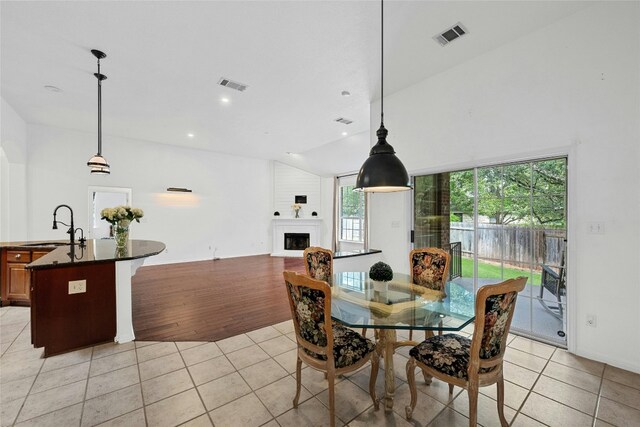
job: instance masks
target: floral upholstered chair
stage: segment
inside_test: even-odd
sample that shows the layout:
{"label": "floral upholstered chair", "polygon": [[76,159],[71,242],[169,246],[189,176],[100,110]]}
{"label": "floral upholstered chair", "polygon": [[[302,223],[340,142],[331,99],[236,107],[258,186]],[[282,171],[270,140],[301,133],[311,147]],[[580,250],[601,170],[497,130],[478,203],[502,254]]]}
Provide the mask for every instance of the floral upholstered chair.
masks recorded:
{"label": "floral upholstered chair", "polygon": [[[303,255],[307,275],[316,279],[325,281],[331,285],[333,273],[333,254],[331,250],[326,249],[319,247],[310,247],[305,249]],[[366,337],[367,328],[362,328],[362,335]]]}
{"label": "floral upholstered chair", "polygon": [[477,407],[479,386],[497,384],[497,405],[501,426],[509,426],[504,414],[503,358],[506,348],[506,342],[515,308],[518,293],[524,289],[527,278],[520,277],[497,284],[484,286],[477,293],[475,308],[475,329],[471,339],[455,334],[448,334],[430,337],[410,350],[410,358],[407,364],[406,370],[411,396],[410,405],[406,407],[406,419],[411,419],[417,398],[417,393],[414,373],[417,366],[430,375],[448,383],[451,394],[455,385],[467,389],[469,402],[469,426],[477,426]]}
{"label": "floral upholstered chair", "polygon": [[331,285],[333,272],[333,254],[331,250],[326,249],[319,247],[310,247],[305,249],[303,255],[307,275],[318,280],[326,281]]}
{"label": "floral upholstered chair", "polygon": [[356,332],[331,320],[331,289],[325,281],[316,280],[304,275],[285,270],[284,277],[297,341],[296,392],[293,402],[294,407],[298,406],[301,387],[301,368],[302,362],[314,369],[324,372],[328,381],[330,421],[331,426],[335,426],[335,400],[334,385],[336,376],[359,369],[370,360],[373,375],[370,376],[369,391],[376,410],[379,406],[376,398],[375,387],[379,363],[374,343]]}
{"label": "floral upholstered chair", "polygon": [[[448,252],[442,249],[432,247],[413,249],[409,255],[412,282],[416,285],[439,291],[444,292],[449,272],[450,256]],[[425,339],[433,335],[432,331],[425,331]],[[409,334],[409,339],[413,340],[413,330]]]}
{"label": "floral upholstered chair", "polygon": [[444,292],[445,286],[449,272],[450,255],[446,250],[430,247],[426,248],[415,249],[410,252],[410,262],[412,282],[417,285]]}

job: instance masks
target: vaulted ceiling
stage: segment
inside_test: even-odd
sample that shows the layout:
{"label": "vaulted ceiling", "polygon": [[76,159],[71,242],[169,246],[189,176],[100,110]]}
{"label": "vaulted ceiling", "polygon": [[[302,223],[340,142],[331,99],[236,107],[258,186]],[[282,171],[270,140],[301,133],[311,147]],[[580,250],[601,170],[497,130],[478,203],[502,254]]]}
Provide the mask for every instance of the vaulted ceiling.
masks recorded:
{"label": "vaulted ceiling", "polygon": [[[238,155],[287,161],[289,151],[301,156],[296,162],[323,175],[356,169],[366,155],[369,144],[369,104],[380,95],[380,2],[368,1],[46,1],[42,2],[2,1],[1,7],[1,95],[27,122],[96,133],[97,108],[96,60],[89,51],[96,48],[106,53],[101,72],[109,77],[103,84],[103,134],[106,145],[110,135]],[[546,26],[593,3],[569,1],[388,1],[385,6],[385,94],[393,93]],[[351,144],[354,158],[314,167],[313,154],[341,144]],[[432,36],[461,21],[468,30],[468,34],[444,48],[435,42]],[[217,84],[222,76],[249,85],[245,92],[238,92]],[[333,121],[340,116],[354,121],[347,126]],[[57,86],[59,92],[48,91],[45,86]]]}

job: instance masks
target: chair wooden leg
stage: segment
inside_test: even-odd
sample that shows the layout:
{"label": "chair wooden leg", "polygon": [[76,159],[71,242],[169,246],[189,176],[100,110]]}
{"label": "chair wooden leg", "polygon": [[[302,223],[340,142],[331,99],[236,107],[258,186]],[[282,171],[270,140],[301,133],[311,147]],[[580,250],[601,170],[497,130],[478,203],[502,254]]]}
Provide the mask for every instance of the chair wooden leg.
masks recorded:
{"label": "chair wooden leg", "polygon": [[370,395],[373,401],[374,406],[374,410],[379,410],[379,404],[378,400],[376,396],[376,384],[377,378],[379,371],[379,357],[376,351],[373,351],[371,355],[371,372],[369,386]]}
{"label": "chair wooden leg", "polygon": [[422,370],[424,380],[426,385],[430,385],[432,382],[432,377],[424,370]]}
{"label": "chair wooden leg", "polygon": [[367,329],[368,328],[362,328],[361,336],[362,335],[364,337],[366,337]]}
{"label": "chair wooden leg", "polygon": [[454,384],[449,384],[449,394],[453,394],[454,386]]}
{"label": "chair wooden leg", "polygon": [[477,427],[477,414],[478,392],[478,384],[476,383],[469,382],[468,389],[467,388],[468,393],[469,407],[469,427]]}
{"label": "chair wooden leg", "polygon": [[504,382],[503,377],[501,374],[496,384],[497,386],[497,406],[499,417],[502,427],[505,427],[509,425],[505,417],[504,412]]}
{"label": "chair wooden leg", "polygon": [[299,399],[301,388],[301,370],[302,360],[298,357],[297,356],[296,369],[296,392],[295,396],[293,400],[293,404],[294,408],[298,406]]}
{"label": "chair wooden leg", "polygon": [[410,405],[405,407],[406,415],[407,420],[411,420],[413,412],[415,408],[417,400],[417,392],[415,380],[415,373],[416,361],[412,356],[407,363],[406,368],[406,374],[410,391],[411,396]]}
{"label": "chair wooden leg", "polygon": [[328,382],[329,400],[330,422],[331,427],[335,427],[335,391],[334,387],[335,383],[335,373],[331,370],[328,374]]}

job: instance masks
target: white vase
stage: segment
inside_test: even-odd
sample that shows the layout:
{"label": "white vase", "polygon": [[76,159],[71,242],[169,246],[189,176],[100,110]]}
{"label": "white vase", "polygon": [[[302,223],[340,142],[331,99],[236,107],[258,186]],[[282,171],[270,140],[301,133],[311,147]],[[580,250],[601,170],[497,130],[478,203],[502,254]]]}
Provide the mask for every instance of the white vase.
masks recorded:
{"label": "white vase", "polygon": [[387,293],[386,292],[388,291],[388,282],[384,281],[375,281],[374,279],[373,283],[374,291]]}

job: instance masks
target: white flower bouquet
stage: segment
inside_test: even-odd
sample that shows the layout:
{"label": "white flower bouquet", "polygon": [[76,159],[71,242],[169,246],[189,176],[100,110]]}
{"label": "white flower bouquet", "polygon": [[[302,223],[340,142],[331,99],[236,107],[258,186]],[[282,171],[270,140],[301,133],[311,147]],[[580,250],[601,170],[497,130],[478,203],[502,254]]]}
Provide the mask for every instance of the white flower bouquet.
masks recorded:
{"label": "white flower bouquet", "polygon": [[291,205],[291,206],[295,213],[295,218],[298,218],[299,216],[299,211],[300,211],[302,207],[301,204],[295,203]]}
{"label": "white flower bouquet", "polygon": [[139,223],[139,219],[143,217],[144,213],[142,209],[137,208],[133,208],[129,206],[117,206],[112,208],[106,208],[101,211],[101,218],[114,225],[120,224],[123,220],[129,223],[134,220]]}

